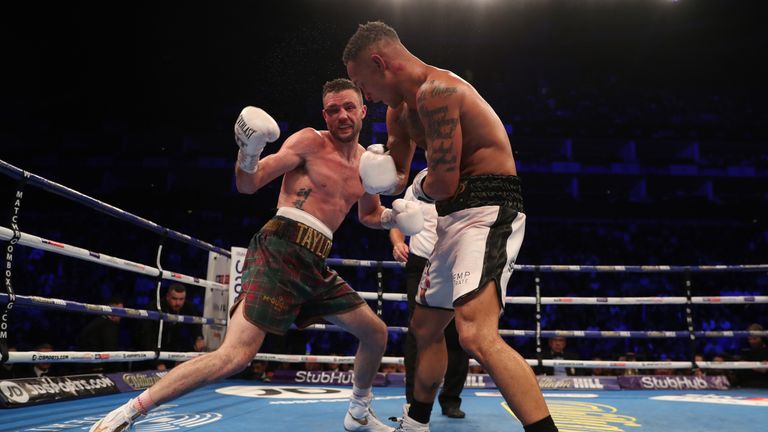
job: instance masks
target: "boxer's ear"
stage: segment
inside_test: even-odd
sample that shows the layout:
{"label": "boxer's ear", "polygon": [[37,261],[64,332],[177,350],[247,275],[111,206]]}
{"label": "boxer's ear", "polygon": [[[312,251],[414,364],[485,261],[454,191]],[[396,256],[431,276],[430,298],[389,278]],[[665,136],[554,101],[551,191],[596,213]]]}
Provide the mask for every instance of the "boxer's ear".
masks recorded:
{"label": "boxer's ear", "polygon": [[388,64],[384,58],[377,54],[371,54],[371,59],[376,67],[378,71],[383,71],[388,68]]}

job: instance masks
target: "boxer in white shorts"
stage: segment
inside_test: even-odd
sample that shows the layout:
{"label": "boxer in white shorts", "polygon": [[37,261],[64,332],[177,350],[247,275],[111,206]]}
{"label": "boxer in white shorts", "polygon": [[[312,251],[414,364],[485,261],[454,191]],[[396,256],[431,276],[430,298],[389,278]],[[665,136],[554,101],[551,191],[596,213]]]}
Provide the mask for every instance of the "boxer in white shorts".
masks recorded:
{"label": "boxer in white shorts", "polygon": [[423,306],[453,310],[455,304],[468,300],[491,280],[495,281],[502,313],[506,287],[523,240],[526,220],[523,210],[518,176],[507,176],[486,175],[461,178],[459,185],[460,194],[450,200],[437,202],[438,218],[437,228],[438,240],[429,259],[420,283],[416,301]]}
{"label": "boxer in white shorts", "polygon": [[440,215],[432,265],[422,284],[424,292],[416,306],[409,325],[417,341],[417,356],[413,400],[397,431],[427,432],[433,404],[447,366],[447,354],[443,330],[454,317],[461,346],[489,372],[508,405],[527,432],[553,432],[557,431],[533,372],[524,359],[499,336],[498,319],[503,310],[502,295],[523,237],[524,225],[515,160],[505,127],[491,106],[471,84],[449,71],[427,64],[407,49],[394,29],[382,22],[370,22],[359,26],[346,45],[342,58],[350,78],[370,101],[386,103],[387,149],[380,146],[371,148],[361,157],[360,174],[366,192],[397,196],[407,186],[412,160],[417,146],[425,149],[428,171],[417,174],[412,183],[415,196],[435,201]]}

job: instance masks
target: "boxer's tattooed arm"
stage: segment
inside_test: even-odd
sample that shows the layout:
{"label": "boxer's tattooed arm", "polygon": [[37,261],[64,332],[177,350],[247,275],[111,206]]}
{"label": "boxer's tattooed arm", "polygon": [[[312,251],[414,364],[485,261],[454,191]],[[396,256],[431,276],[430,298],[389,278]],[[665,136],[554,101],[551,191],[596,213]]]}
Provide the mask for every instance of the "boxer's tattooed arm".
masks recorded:
{"label": "boxer's tattooed arm", "polygon": [[419,109],[419,113],[425,128],[425,138],[429,140],[452,140],[455,131],[458,124],[458,118],[449,116],[447,105],[438,106],[434,108],[428,107],[422,105]]}
{"label": "boxer's tattooed arm", "polygon": [[301,188],[296,194],[299,198],[294,201],[293,204],[295,208],[299,209],[303,209],[303,206],[306,201],[311,193],[312,192],[312,188]]}
{"label": "boxer's tattooed arm", "polygon": [[457,158],[453,148],[452,141],[435,141],[433,145],[430,149],[430,159],[429,170],[436,170],[444,166],[445,171],[453,171],[457,168],[456,166]]}
{"label": "boxer's tattooed arm", "polygon": [[425,132],[425,138],[429,144],[430,160],[429,170],[442,169],[446,171],[452,171],[457,169],[457,162],[456,147],[454,139],[456,130],[459,124],[458,112],[452,112],[449,108],[449,103],[457,103],[451,99],[457,92],[457,88],[441,86],[432,81],[430,87],[421,91],[418,97],[419,114],[423,123]]}

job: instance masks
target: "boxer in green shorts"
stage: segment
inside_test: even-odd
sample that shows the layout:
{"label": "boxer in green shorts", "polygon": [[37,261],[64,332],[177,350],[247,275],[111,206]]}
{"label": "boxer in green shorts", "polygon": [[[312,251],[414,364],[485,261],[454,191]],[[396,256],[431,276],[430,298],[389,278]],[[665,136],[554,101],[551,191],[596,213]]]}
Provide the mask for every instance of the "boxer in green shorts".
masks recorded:
{"label": "boxer in green shorts", "polygon": [[[268,222],[252,239],[245,259],[241,293],[235,301],[234,311],[239,303],[244,303],[244,315],[249,322],[272,333],[283,334],[294,322],[300,328],[323,321],[325,316],[341,314],[364,305],[365,301],[333,270],[326,266],[325,261],[331,245],[331,240],[310,226],[294,220],[301,216],[299,211],[290,208],[280,208],[277,216]],[[289,218],[292,213],[295,219]]]}
{"label": "boxer in green shorts", "polygon": [[[196,388],[234,374],[246,368],[259,350],[268,332],[282,334],[295,321],[300,327],[323,318],[358,337],[359,343],[354,365],[353,394],[343,422],[345,431],[393,431],[395,427],[385,425],[373,414],[371,387],[386,347],[387,327],[368,306],[325,262],[331,247],[332,236],[354,204],[358,205],[358,218],[366,226],[377,229],[396,228],[413,235],[423,227],[423,217],[417,204],[395,199],[392,210],[382,206],[378,194],[365,192],[360,178],[359,165],[366,150],[357,142],[366,110],[360,91],[350,80],[338,79],[326,83],[323,89],[323,114],[328,130],[303,129],[288,137],[277,152],[260,160],[260,154],[267,143],[277,140],[280,131],[274,119],[261,109],[252,106],[243,109],[235,125],[235,134],[239,149],[235,170],[237,190],[242,193],[252,194],[279,176],[283,176],[276,214],[253,238],[245,261],[243,290],[233,307],[225,339],[218,349],[177,366],[145,392],[112,411],[89,429],[94,432],[122,431],[128,429],[135,420],[156,406],[174,399]],[[367,179],[376,182],[376,173]],[[395,170],[394,165],[381,168]]]}

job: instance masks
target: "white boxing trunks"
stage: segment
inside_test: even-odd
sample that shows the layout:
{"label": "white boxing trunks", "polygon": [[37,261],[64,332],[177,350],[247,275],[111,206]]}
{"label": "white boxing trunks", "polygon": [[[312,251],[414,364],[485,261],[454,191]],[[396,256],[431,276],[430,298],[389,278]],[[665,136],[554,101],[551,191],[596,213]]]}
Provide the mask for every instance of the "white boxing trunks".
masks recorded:
{"label": "white boxing trunks", "polygon": [[427,263],[419,285],[416,301],[423,306],[453,310],[454,305],[470,298],[491,280],[496,283],[502,314],[507,285],[524,238],[526,216],[523,212],[519,178],[515,176],[484,175],[461,178],[456,196],[449,200],[436,202],[438,212],[437,231],[438,239]]}

